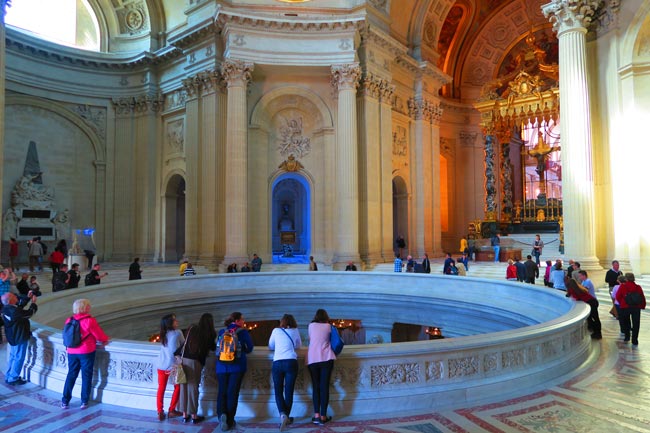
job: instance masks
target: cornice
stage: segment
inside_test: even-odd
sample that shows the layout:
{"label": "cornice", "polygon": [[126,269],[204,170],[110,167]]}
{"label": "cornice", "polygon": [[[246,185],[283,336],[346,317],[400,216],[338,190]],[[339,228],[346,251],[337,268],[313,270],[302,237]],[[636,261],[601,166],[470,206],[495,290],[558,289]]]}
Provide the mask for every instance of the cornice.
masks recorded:
{"label": "cornice", "polygon": [[366,18],[365,13],[360,13],[349,15],[331,15],[325,18],[301,14],[299,17],[289,17],[278,14],[264,13],[248,13],[223,7],[217,11],[215,21],[217,28],[221,31],[228,25],[235,25],[243,27],[247,29],[254,29],[266,31],[289,32],[335,32],[360,30],[365,22]]}
{"label": "cornice", "polygon": [[134,70],[142,67],[161,64],[182,55],[182,51],[173,46],[169,46],[156,52],[144,52],[131,56],[121,56],[96,52],[90,53],[86,51],[54,44],[22,33],[10,28],[6,28],[6,51],[20,53],[33,57],[37,57],[47,61],[79,67],[109,70]]}
{"label": "cornice", "polygon": [[179,49],[184,49],[192,45],[210,35],[214,34],[218,34],[220,30],[215,27],[212,20],[204,20],[203,22],[188,28],[177,34],[172,37],[168,38],[167,43]]}
{"label": "cornice", "polygon": [[383,49],[395,57],[406,55],[407,51],[407,47],[406,47],[398,41],[386,33],[376,27],[367,23],[360,28],[360,33],[362,44],[369,44],[371,43]]}

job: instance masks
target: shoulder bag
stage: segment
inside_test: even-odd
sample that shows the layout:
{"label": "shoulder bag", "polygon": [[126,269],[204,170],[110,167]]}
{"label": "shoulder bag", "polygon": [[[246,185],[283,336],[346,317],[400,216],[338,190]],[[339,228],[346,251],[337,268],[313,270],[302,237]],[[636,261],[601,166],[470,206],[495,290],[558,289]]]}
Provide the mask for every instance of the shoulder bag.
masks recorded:
{"label": "shoulder bag", "polygon": [[182,351],[180,356],[175,356],[175,362],[170,372],[170,376],[174,384],[183,384],[187,383],[187,379],[182,362],[186,345],[191,331],[191,326],[188,330],[187,336],[184,343]]}
{"label": "shoulder bag", "polygon": [[343,349],[344,345],[344,343],[340,336],[336,327],[330,324],[331,328],[330,341],[330,345],[335,355],[339,355]]}

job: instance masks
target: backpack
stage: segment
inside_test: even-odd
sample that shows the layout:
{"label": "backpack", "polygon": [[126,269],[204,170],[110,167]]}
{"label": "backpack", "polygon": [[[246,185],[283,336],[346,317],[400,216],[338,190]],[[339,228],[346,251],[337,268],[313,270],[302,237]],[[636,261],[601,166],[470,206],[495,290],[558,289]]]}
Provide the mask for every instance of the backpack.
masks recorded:
{"label": "backpack", "polygon": [[642,305],[643,301],[641,294],[642,293],[634,292],[630,292],[625,295],[625,300],[626,304],[630,307],[639,307]]}
{"label": "backpack", "polygon": [[84,282],[85,286],[89,286],[98,284],[97,280],[95,277],[95,276],[92,271],[86,275],[84,279]]}
{"label": "backpack", "polygon": [[80,321],[74,318],[75,317],[70,317],[69,321],[65,324],[62,332],[64,345],[68,348],[75,348],[80,346],[83,339],[81,336]]}
{"label": "backpack", "polygon": [[453,275],[458,275],[459,272],[457,267],[454,265],[453,264],[450,268],[450,274]]}
{"label": "backpack", "polygon": [[235,363],[241,356],[241,344],[238,337],[238,333],[243,328],[237,328],[236,330],[225,328],[223,333],[219,336],[217,344],[218,361],[225,363]]}

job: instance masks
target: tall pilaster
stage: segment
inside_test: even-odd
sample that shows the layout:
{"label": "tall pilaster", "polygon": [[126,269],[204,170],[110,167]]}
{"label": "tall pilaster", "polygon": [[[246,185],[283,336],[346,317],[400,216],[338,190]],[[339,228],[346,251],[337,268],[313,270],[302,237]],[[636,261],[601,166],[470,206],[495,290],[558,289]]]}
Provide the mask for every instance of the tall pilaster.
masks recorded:
{"label": "tall pilaster", "polygon": [[596,253],[594,226],[594,187],[592,163],[592,144],[589,94],[588,90],[586,52],[585,48],[587,28],[591,22],[599,3],[599,0],[555,0],[542,7],[543,13],[552,22],[559,39],[559,77],[561,110],[560,116],[563,180],[562,184],[565,239],[565,255],[580,262],[584,269],[601,269]]}
{"label": "tall pilaster", "polygon": [[394,260],[393,215],[392,156],[393,137],[392,134],[392,97],[395,90],[395,86],[389,86],[381,91],[380,96],[380,149],[381,157],[380,178],[381,200],[381,245],[382,257],[384,262],[390,262]]}
{"label": "tall pilaster", "polygon": [[356,91],[362,71],[357,63],[352,64],[334,65],[331,69],[333,87],[337,90],[338,101],[336,153],[336,200],[338,207],[336,222],[337,238],[336,252],[334,259],[334,263],[344,263],[348,261],[359,262],[359,213],[357,129],[356,100]]}
{"label": "tall pilaster", "polygon": [[358,96],[359,136],[359,207],[360,211],[359,220],[360,227],[359,236],[359,252],[363,261],[370,265],[383,262],[382,253],[382,238],[378,235],[382,229],[381,209],[382,203],[382,189],[378,182],[382,177],[381,130],[381,117],[380,98],[384,90],[391,86],[387,81],[366,71],[361,81],[361,91]]}
{"label": "tall pilaster", "polygon": [[425,243],[427,250],[435,256],[443,256],[441,221],[441,193],[440,189],[441,181],[441,166],[440,161],[441,155],[440,148],[440,124],[442,116],[442,109],[439,102],[431,107],[431,174],[430,179],[433,187],[431,192],[432,196],[431,200],[432,216],[432,245],[430,250],[429,244]]}
{"label": "tall pilaster", "polygon": [[249,225],[247,208],[248,204],[247,160],[248,156],[247,135],[247,87],[250,80],[254,65],[240,60],[227,59],[222,64],[221,73],[227,85],[227,109],[226,156],[226,170],[225,201],[226,205],[225,224],[225,252],[224,263],[240,263],[248,261],[249,254],[258,253],[257,251],[247,251],[247,229]]}
{"label": "tall pilaster", "polygon": [[199,226],[199,162],[200,134],[200,114],[199,93],[201,88],[200,84],[193,77],[183,80],[183,86],[187,96],[185,111],[186,120],[185,143],[184,149],[185,155],[185,183],[185,249],[184,256],[191,261],[196,261],[199,256],[200,241]]}
{"label": "tall pilaster", "polygon": [[421,258],[425,251],[425,224],[426,216],[425,201],[424,168],[426,157],[425,153],[428,153],[427,144],[430,139],[430,131],[428,122],[425,118],[426,102],[421,96],[417,96],[408,101],[409,114],[413,121],[413,130],[414,152],[410,153],[411,165],[414,169],[412,184],[412,189],[414,200],[413,204],[414,230],[410,230],[409,236],[410,242],[407,252]]}
{"label": "tall pilaster", "polygon": [[[2,190],[3,184],[4,150],[4,128],[5,106],[5,24],[5,15],[6,7],[10,5],[10,0],[0,0],[0,190]],[[2,196],[0,193],[0,210],[3,209]],[[0,233],[2,228],[0,223]]]}

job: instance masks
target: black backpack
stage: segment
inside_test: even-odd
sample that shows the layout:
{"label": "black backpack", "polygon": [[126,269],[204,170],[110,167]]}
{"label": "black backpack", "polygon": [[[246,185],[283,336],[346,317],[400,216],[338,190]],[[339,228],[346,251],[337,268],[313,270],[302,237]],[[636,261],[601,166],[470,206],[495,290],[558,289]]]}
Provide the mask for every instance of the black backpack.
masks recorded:
{"label": "black backpack", "polygon": [[74,318],[75,317],[70,317],[69,321],[65,324],[62,332],[64,345],[68,348],[75,348],[80,346],[83,339],[81,336],[80,321]]}
{"label": "black backpack", "polygon": [[98,284],[98,282],[93,272],[91,271],[90,273],[85,276],[84,281],[85,286],[89,286]]}

